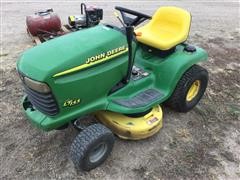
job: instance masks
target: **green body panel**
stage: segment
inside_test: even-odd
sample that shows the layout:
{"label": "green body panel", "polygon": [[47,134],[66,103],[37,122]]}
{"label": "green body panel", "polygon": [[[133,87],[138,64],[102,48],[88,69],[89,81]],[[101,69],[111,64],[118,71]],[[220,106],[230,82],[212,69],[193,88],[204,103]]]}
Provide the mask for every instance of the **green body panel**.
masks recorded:
{"label": "green body panel", "polygon": [[[36,119],[43,127],[45,122],[48,130],[64,124],[67,122],[85,114],[102,109],[106,109],[107,103],[106,97],[110,89],[126,74],[127,66],[127,53],[119,56],[105,63],[102,63],[85,70],[80,71],[63,76],[57,77],[53,77],[55,74],[74,67],[84,64],[88,58],[122,46],[127,44],[125,36],[120,32],[101,25],[94,27],[65,35],[41,44],[25,52],[21,57],[17,64],[18,71],[34,80],[35,80],[47,83],[51,89],[57,101],[60,111],[55,117],[46,116],[45,120],[37,118],[35,118],[41,116],[42,112],[35,111],[27,114],[30,116],[34,116],[28,119]],[[64,102],[73,99],[81,99],[81,106],[63,107]],[[54,125],[48,125],[48,121],[52,124]]]}
{"label": "green body panel", "polygon": [[[175,88],[178,81],[184,72],[194,64],[207,59],[207,53],[199,47],[195,53],[188,53],[184,51],[182,45],[177,46],[176,51],[172,54],[164,58],[159,57],[144,51],[140,46],[136,51],[135,65],[150,73],[150,75],[142,79],[135,81],[131,80],[128,84],[114,93],[109,95],[110,90],[126,75],[128,64],[128,54],[124,53],[110,59],[110,60],[94,65],[90,67],[60,76],[55,77],[53,75],[84,64],[89,57],[95,56],[122,46],[126,46],[126,36],[119,31],[102,25],[76,32],[48,41],[29,50],[24,53],[18,62],[17,67],[18,71],[34,80],[44,82],[48,84],[57,101],[60,110],[58,114],[54,116],[47,116],[37,110],[33,111],[24,109],[28,119],[42,129],[47,130],[55,129],[81,116],[100,110],[108,110],[123,113],[133,113],[145,111],[155,105],[163,102],[171,95]],[[158,99],[141,108],[128,108],[115,104],[113,101],[117,99],[127,99],[149,88],[156,89],[164,95]],[[64,102],[72,99],[81,99],[80,103],[70,107],[64,107]],[[27,101],[26,96],[23,101]]]}
{"label": "green body panel", "polygon": [[144,107],[131,109],[132,108],[127,108],[116,104],[111,101],[108,107],[108,110],[123,113],[132,113],[143,112],[157,104],[159,104],[163,102],[169,98],[173,92],[177,84],[184,72],[188,69],[193,65],[201,61],[207,60],[207,53],[203,49],[196,47],[196,52],[192,53],[187,52],[183,50],[184,46],[179,44],[176,48],[175,52],[166,57],[162,58],[147,52],[139,48],[136,54],[135,65],[143,69],[150,74],[149,76],[139,80],[135,81],[131,81],[128,85],[121,89],[113,95],[109,97],[110,100],[122,99],[126,99],[130,98],[134,96],[140,92],[151,88],[159,90],[163,95],[158,99]]}
{"label": "green body panel", "polygon": [[52,83],[48,81],[56,80],[50,78],[57,73],[80,65],[85,63],[88,58],[102,53],[127,44],[125,37],[121,32],[112,29],[102,25],[100,25],[95,27],[71,33],[54,39],[38,45],[24,52],[17,64],[18,69],[22,72],[27,76],[35,80],[50,83]]}

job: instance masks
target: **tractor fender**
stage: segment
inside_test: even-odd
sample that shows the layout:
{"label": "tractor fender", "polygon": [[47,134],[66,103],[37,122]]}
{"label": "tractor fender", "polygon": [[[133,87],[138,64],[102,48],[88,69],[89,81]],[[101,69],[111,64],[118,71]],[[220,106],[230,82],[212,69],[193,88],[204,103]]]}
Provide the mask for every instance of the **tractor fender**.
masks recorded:
{"label": "tractor fender", "polygon": [[162,62],[158,70],[158,76],[156,82],[156,84],[157,88],[161,90],[165,95],[162,101],[164,101],[169,98],[175,89],[177,85],[177,84],[184,73],[192,66],[200,62],[205,61],[207,60],[208,56],[207,52],[201,48],[196,47],[196,51],[191,53],[189,52],[185,52],[184,50],[180,51],[178,49],[178,52],[171,55],[165,60]]}

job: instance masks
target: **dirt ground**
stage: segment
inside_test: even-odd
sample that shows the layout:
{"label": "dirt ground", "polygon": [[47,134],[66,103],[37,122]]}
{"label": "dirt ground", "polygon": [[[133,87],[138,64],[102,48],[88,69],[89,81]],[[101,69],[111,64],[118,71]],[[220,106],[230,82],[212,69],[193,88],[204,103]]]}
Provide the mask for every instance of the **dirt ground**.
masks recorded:
{"label": "dirt ground", "polygon": [[15,1],[1,1],[1,67],[0,108],[1,112],[0,119],[0,179],[240,179],[240,76],[239,72],[240,66],[240,33],[239,14],[240,10],[238,1],[159,1],[155,0],[145,1],[110,1],[88,1],[88,4],[94,4],[104,8],[104,21],[120,25],[113,15],[113,6],[119,5],[138,10],[151,15],[159,6],[172,5],[183,7],[192,13],[192,24],[189,42],[207,49],[210,59],[202,65],[209,71],[210,79],[208,88],[201,102],[190,113],[176,113],[164,106],[164,126],[158,134],[146,140],[138,141],[126,141],[117,139],[112,154],[103,165],[88,173],[78,172],[74,169],[73,165],[68,156],[69,147],[77,131],[71,127],[62,131],[43,132],[34,127],[29,123],[21,110],[20,100],[23,95],[23,90],[15,68],[17,60],[21,53],[34,45],[26,34],[25,16],[31,14],[35,11],[51,7],[61,16],[65,23],[69,14],[79,14],[79,1],[51,1],[47,3],[43,1]]}

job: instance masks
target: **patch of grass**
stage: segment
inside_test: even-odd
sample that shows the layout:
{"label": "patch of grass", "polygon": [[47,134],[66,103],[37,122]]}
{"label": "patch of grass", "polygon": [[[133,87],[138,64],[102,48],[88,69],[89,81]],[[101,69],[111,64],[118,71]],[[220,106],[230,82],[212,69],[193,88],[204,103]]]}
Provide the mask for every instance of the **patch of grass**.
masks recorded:
{"label": "patch of grass", "polygon": [[177,135],[182,138],[190,138],[190,134],[188,130],[189,129],[184,129],[186,128],[177,130]]}
{"label": "patch of grass", "polygon": [[229,112],[236,115],[240,115],[240,106],[235,104],[228,104],[228,108]]}
{"label": "patch of grass", "polygon": [[232,153],[227,151],[225,151],[221,153],[221,157],[222,156],[227,159],[227,160],[231,162],[235,162],[235,159]]}
{"label": "patch of grass", "polygon": [[180,130],[179,128],[176,132],[177,134],[177,138],[179,138],[186,142],[188,142],[192,140],[192,137],[188,129],[182,128]]}
{"label": "patch of grass", "polygon": [[0,54],[0,57],[3,57],[9,55],[6,53],[2,53],[4,54]]}
{"label": "patch of grass", "polygon": [[148,169],[144,166],[139,166],[141,167],[135,168],[133,169],[133,173],[134,172],[141,177],[143,177],[145,173],[147,170]]}

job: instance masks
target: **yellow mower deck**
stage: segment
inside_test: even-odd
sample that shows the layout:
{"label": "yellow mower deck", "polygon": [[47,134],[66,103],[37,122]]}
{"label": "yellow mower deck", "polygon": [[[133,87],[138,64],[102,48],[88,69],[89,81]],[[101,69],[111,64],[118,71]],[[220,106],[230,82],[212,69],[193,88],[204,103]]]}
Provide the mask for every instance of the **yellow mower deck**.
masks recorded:
{"label": "yellow mower deck", "polygon": [[122,114],[117,113],[108,111],[98,111],[96,114],[97,118],[105,125],[109,128],[118,136],[123,139],[137,140],[147,138],[153,135],[159,131],[162,127],[162,110],[160,106],[158,105],[153,108],[152,111],[145,115],[146,116],[134,118],[126,116]]}

